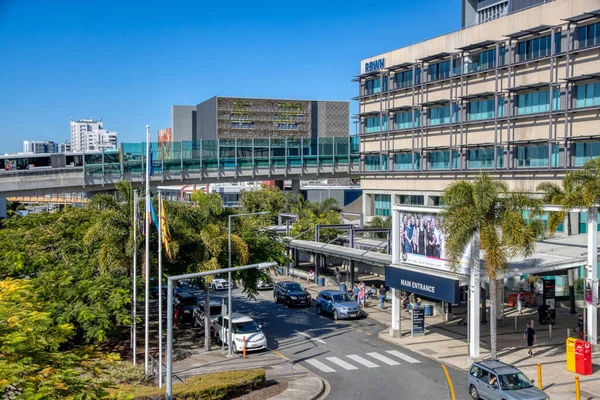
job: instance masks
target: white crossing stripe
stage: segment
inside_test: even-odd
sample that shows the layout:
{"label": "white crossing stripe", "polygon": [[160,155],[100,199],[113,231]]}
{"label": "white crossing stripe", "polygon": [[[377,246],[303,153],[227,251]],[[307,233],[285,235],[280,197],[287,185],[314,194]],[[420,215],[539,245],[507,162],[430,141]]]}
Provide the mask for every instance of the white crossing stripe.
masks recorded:
{"label": "white crossing stripe", "polygon": [[326,342],[321,339],[317,338],[313,338],[313,337],[305,333],[297,331],[295,331],[295,332],[308,338],[312,341],[316,341],[323,344],[326,344]]}
{"label": "white crossing stripe", "polygon": [[336,372],[335,370],[326,365],[319,361],[311,359],[307,359],[306,362],[326,373],[332,372]]}
{"label": "white crossing stripe", "polygon": [[366,353],[367,355],[385,363],[389,365],[399,365],[400,363],[394,360],[384,356],[378,353],[373,352],[371,353]]}
{"label": "white crossing stripe", "polygon": [[338,365],[347,370],[354,370],[359,369],[353,365],[348,363],[341,359],[336,357],[328,357],[327,360],[333,363]]}
{"label": "white crossing stripe", "polygon": [[369,368],[376,368],[380,366],[368,360],[357,355],[347,355],[347,357],[358,363],[359,363]]}
{"label": "white crossing stripe", "polygon": [[399,352],[395,350],[391,350],[386,352],[397,357],[409,363],[419,363],[421,362],[405,354]]}

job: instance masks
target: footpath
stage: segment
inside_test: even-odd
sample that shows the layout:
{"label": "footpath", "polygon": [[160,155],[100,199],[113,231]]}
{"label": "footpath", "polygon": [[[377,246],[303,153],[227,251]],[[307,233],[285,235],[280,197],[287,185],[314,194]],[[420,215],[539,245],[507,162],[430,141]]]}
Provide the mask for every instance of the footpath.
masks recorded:
{"label": "footpath", "polygon": [[[517,367],[538,385],[538,362],[542,368],[542,388],[552,399],[559,400],[575,399],[575,377],[580,376],[581,399],[600,399],[600,351],[592,352],[593,370],[592,375],[579,375],[566,370],[566,341],[568,332],[573,337],[578,314],[570,314],[569,309],[563,308],[557,309],[556,320],[551,333],[548,325],[540,326],[538,322],[537,306],[525,307],[522,315],[513,307],[509,307],[505,304],[504,311],[505,319],[498,322],[497,337],[498,360]],[[423,356],[456,368],[466,372],[470,365],[468,354],[468,329],[466,325],[459,325],[458,321],[467,314],[464,304],[461,308],[453,307],[454,319],[446,322],[443,316],[427,316],[425,320],[426,336],[410,337],[410,314],[404,310],[401,313],[401,338],[391,338],[387,329],[378,334],[381,339],[409,349]],[[293,270],[295,277],[280,275],[274,276],[275,280],[297,280],[315,297],[322,290],[339,290],[339,286],[332,276],[332,271],[320,272],[320,277],[325,278],[325,287],[306,281],[307,271],[311,266],[302,266]],[[367,302],[366,312],[368,317],[389,327],[391,323],[391,303],[386,301],[386,308],[382,310],[379,305],[379,298],[374,298]],[[528,356],[526,342],[522,337],[528,322],[533,321],[538,343],[534,347],[534,357]],[[488,359],[490,355],[489,348],[489,322],[481,325],[481,359]],[[357,282],[364,282],[369,288],[373,283],[378,288],[384,281],[383,277],[370,275],[357,275]],[[461,382],[453,382],[454,386],[465,385]],[[343,281],[346,274],[342,274]]]}

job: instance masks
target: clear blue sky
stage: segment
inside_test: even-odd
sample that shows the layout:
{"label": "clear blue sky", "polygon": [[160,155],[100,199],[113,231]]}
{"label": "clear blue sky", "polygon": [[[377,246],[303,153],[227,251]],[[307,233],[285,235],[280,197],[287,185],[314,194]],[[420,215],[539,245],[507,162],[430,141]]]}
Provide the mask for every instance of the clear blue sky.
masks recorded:
{"label": "clear blue sky", "polygon": [[[348,100],[357,94],[359,88],[350,79],[359,72],[361,59],[455,30],[460,28],[460,0],[402,0],[384,3],[345,0],[259,1],[140,1],[0,0],[0,153],[22,150],[22,140],[47,140],[63,141],[69,137],[69,118],[103,118],[107,129],[118,132],[120,142],[144,141],[145,124],[149,124],[154,138],[158,129],[170,126],[170,107],[173,103],[194,105],[214,95],[337,100]],[[356,104],[351,105],[351,113],[356,113]]]}

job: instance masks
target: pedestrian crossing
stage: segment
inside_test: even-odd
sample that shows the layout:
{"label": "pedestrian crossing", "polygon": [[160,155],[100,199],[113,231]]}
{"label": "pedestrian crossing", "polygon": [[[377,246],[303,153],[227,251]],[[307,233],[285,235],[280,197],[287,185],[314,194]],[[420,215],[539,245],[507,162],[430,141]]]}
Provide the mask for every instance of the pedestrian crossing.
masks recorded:
{"label": "pedestrian crossing", "polygon": [[401,365],[403,362],[411,364],[415,364],[420,363],[420,361],[408,355],[396,350],[388,350],[383,354],[376,352],[369,352],[361,355],[355,354],[346,355],[342,357],[326,357],[320,360],[314,359],[307,359],[306,362],[320,371],[327,373],[337,372],[339,370],[345,370],[350,371],[362,368],[378,368],[383,365],[392,366]]}

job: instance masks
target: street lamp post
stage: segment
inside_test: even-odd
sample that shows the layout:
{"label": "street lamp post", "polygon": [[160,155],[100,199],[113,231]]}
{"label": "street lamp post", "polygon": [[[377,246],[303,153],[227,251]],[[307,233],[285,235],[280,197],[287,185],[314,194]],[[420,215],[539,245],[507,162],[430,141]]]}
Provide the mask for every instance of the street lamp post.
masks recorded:
{"label": "street lamp post", "polygon": [[[228,357],[232,357],[232,311],[231,313],[232,305],[232,277],[231,270],[228,274],[228,305],[227,309],[228,317],[228,334],[227,338],[228,348]],[[269,213],[265,211],[265,212],[246,213],[238,214],[233,214],[228,216],[228,268],[231,269],[232,267],[231,236],[231,219],[234,217],[239,217],[257,215],[264,215]]]}
{"label": "street lamp post", "polygon": [[214,271],[209,271],[168,277],[167,322],[167,345],[166,398],[168,400],[172,400],[172,353],[173,331],[173,289],[175,284],[180,280],[185,280],[210,275],[214,275],[226,272],[230,273],[237,271],[251,269],[266,269],[277,265],[276,261],[263,263],[253,264],[231,268],[222,269]]}

